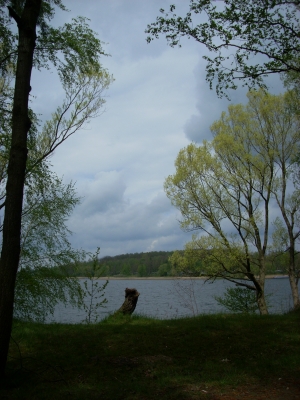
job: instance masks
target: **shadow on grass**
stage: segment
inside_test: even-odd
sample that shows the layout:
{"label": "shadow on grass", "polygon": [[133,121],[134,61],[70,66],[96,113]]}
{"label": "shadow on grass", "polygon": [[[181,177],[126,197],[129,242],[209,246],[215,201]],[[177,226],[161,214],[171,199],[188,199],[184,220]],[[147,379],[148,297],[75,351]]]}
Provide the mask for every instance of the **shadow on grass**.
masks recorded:
{"label": "shadow on grass", "polygon": [[298,384],[300,373],[300,324],[299,311],[285,315],[257,316],[220,314],[170,320],[158,320],[136,315],[131,316],[111,315],[101,322],[93,325],[83,325],[37,324],[15,321],[8,365],[6,382],[2,384],[0,399],[11,399],[153,399],[158,396],[162,399],[194,399],[198,398],[225,399],[229,399],[248,398],[259,399],[259,393],[269,393],[277,391],[272,397],[260,397],[279,399],[286,395],[285,390],[289,386],[289,395],[300,395]]}

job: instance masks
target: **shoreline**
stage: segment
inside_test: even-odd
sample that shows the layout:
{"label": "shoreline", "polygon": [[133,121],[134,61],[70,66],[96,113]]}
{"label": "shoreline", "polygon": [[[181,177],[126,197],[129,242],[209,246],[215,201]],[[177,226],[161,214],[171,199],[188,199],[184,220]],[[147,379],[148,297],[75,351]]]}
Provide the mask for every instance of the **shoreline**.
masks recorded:
{"label": "shoreline", "polygon": [[[99,277],[94,279],[103,280],[192,280],[206,280],[210,278],[204,276],[198,277],[135,277],[137,276],[129,277],[119,277],[114,276],[110,277]],[[266,275],[265,279],[279,279],[288,278],[288,275],[280,275],[282,274],[277,275],[273,274],[274,275]],[[91,279],[88,277],[77,277],[75,278],[82,279]],[[226,279],[224,278],[215,278],[218,279]]]}

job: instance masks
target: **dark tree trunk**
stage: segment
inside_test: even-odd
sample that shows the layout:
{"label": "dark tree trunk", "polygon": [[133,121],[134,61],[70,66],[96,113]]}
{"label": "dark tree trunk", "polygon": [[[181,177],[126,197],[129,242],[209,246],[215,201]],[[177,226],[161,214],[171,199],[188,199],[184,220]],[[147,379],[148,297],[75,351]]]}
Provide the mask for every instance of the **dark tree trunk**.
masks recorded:
{"label": "dark tree trunk", "polygon": [[118,311],[118,312],[122,312],[124,315],[127,314],[129,315],[133,313],[136,307],[137,302],[140,294],[136,289],[132,289],[126,288],[125,291],[125,300],[123,304]]}
{"label": "dark tree trunk", "polygon": [[7,176],[5,208],[3,231],[3,236],[0,266],[0,378],[4,377],[12,325],[14,296],[16,276],[19,262],[20,248],[21,220],[23,196],[27,155],[27,134],[30,128],[31,123],[28,114],[28,103],[30,88],[31,75],[36,36],[36,27],[42,0],[26,0],[21,16],[17,15],[13,9],[9,7],[10,16],[16,21],[18,28],[19,35],[18,44],[18,54],[15,83],[12,117],[12,134]]}

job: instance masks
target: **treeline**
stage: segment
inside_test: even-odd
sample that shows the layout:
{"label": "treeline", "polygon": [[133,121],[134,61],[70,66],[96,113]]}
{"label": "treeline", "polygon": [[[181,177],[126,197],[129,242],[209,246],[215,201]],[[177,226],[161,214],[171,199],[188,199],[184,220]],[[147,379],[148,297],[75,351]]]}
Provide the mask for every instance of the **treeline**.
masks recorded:
{"label": "treeline", "polygon": [[[155,252],[135,253],[123,254],[115,256],[106,256],[98,259],[97,276],[115,276],[126,277],[132,276],[143,277],[168,276],[177,275],[169,260],[169,258],[174,252],[156,251]],[[70,265],[64,268],[69,276],[90,276],[92,270],[93,262],[92,260]]]}
{"label": "treeline", "polygon": [[[170,251],[152,251],[154,252],[135,253],[123,254],[115,256],[106,256],[98,259],[96,272],[93,272],[93,260],[72,264],[63,267],[64,273],[70,276],[78,277],[83,276],[90,276],[94,273],[100,277],[107,277],[111,276],[118,277],[160,277],[183,276],[182,271],[176,268],[176,264],[172,263],[170,258],[174,252]],[[287,273],[286,269],[287,263],[287,254],[272,253],[267,257],[266,270],[266,274],[283,274]],[[206,269],[204,263],[197,259],[197,265],[194,266],[193,271],[188,275],[193,276],[206,276]],[[183,255],[183,250],[178,253]]]}

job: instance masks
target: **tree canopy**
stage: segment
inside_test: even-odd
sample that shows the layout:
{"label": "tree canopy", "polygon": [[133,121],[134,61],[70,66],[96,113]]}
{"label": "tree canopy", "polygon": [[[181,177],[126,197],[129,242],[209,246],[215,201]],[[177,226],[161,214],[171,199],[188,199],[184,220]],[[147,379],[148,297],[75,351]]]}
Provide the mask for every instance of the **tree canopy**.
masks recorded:
{"label": "tree canopy", "polygon": [[212,55],[206,55],[202,57],[207,61],[206,72],[206,78],[211,88],[215,85],[218,96],[228,96],[228,89],[237,89],[239,82],[250,87],[257,85],[265,86],[264,79],[267,75],[294,72],[298,74],[300,70],[298,61],[300,48],[299,33],[299,1],[279,0],[225,0],[221,2],[216,2],[209,0],[191,0],[188,13],[184,16],[176,16],[175,11],[175,5],[171,5],[169,11],[160,10],[161,16],[157,17],[156,21],[148,25],[146,30],[148,43],[164,34],[170,46],[181,46],[181,37],[193,38],[198,43],[204,45]]}
{"label": "tree canopy", "polygon": [[[224,113],[211,127],[214,138],[211,143],[205,142],[199,146],[191,144],[180,151],[175,163],[176,173],[168,177],[165,182],[166,194],[181,212],[182,216],[181,226],[186,230],[201,231],[199,236],[194,235],[192,241],[186,245],[185,257],[176,257],[172,260],[181,268],[190,270],[197,260],[201,259],[206,268],[206,272],[211,278],[221,277],[256,291],[258,305],[261,313],[267,313],[267,308],[264,297],[264,286],[266,270],[266,259],[270,244],[271,211],[277,202],[279,214],[284,209],[292,219],[289,202],[284,200],[288,197],[286,189],[287,181],[292,182],[292,170],[300,142],[298,118],[292,111],[289,94],[278,96],[273,96],[262,91],[251,91],[248,95],[249,101],[247,105],[229,105],[228,113]],[[294,214],[299,212],[299,205],[292,194]],[[294,234],[298,237],[298,229],[292,223]]]}

